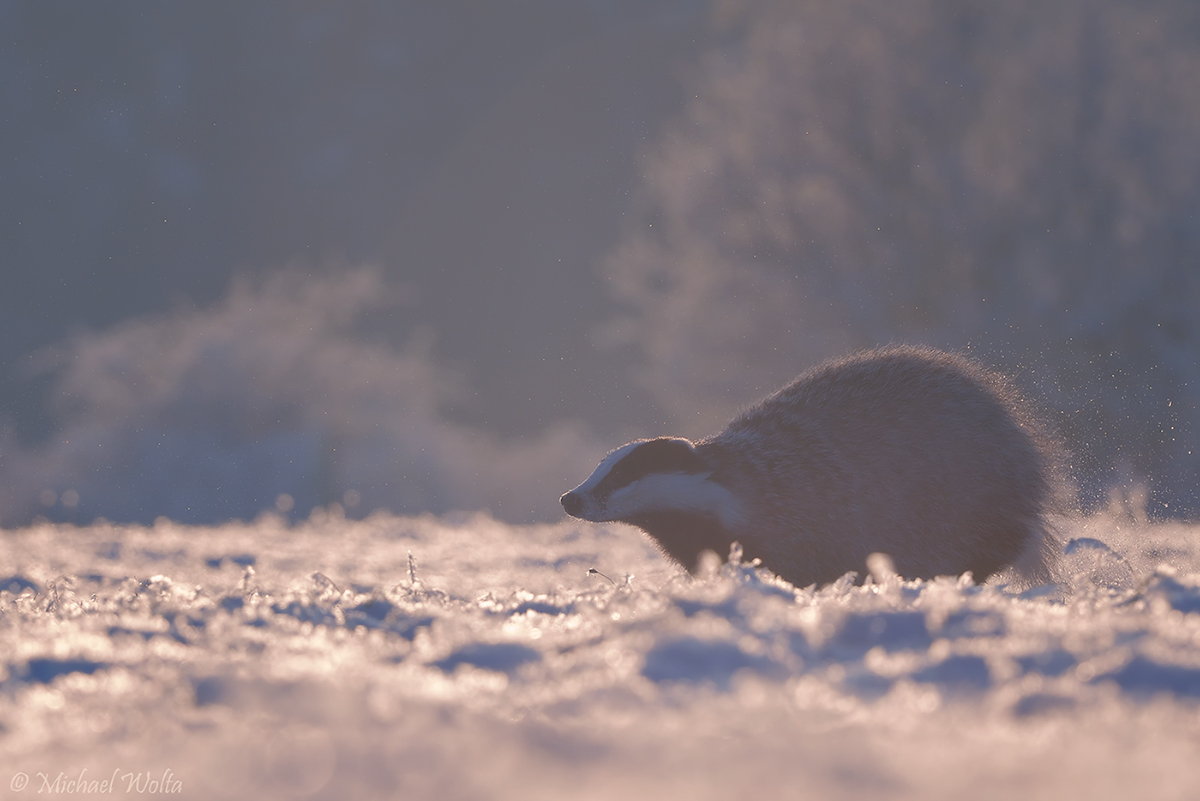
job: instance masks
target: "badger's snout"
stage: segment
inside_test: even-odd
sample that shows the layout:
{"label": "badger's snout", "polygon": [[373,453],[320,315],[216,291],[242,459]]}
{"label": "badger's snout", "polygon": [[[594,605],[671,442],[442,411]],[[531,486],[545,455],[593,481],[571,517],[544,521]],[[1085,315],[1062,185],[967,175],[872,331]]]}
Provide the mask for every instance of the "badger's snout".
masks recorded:
{"label": "badger's snout", "polygon": [[561,496],[560,501],[567,514],[574,517],[580,517],[583,509],[583,501],[580,495],[573,491],[571,491]]}

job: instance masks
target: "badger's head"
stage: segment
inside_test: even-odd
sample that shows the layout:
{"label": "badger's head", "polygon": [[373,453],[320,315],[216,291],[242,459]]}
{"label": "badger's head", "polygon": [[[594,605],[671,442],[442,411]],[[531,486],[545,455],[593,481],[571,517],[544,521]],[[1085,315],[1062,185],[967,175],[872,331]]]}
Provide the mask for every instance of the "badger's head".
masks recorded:
{"label": "badger's head", "polygon": [[667,553],[692,570],[701,551],[713,550],[721,557],[726,556],[742,517],[740,505],[730,491],[712,478],[715,469],[688,439],[665,437],[634,441],[609,453],[587,480],[561,497],[561,503],[569,515],[593,522],[624,522],[639,526],[656,539]]}

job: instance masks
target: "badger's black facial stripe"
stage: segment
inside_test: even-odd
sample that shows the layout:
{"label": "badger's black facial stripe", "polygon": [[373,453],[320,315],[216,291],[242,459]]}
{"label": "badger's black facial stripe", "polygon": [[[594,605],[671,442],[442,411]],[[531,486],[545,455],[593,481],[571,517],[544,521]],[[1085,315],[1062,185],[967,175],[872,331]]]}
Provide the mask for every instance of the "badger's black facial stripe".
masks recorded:
{"label": "badger's black facial stripe", "polygon": [[619,488],[650,474],[671,473],[703,473],[706,467],[703,461],[688,442],[678,439],[660,438],[640,444],[621,459],[597,485],[594,491],[598,497],[604,497]]}

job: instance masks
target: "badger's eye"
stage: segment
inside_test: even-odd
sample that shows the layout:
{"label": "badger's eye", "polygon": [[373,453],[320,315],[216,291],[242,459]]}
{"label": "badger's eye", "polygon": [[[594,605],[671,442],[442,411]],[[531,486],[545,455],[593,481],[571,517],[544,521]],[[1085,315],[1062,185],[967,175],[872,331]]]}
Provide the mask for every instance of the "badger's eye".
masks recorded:
{"label": "badger's eye", "polygon": [[646,475],[649,471],[642,469],[639,464],[626,458],[613,467],[609,474],[606,482],[615,487],[625,486],[633,481]]}

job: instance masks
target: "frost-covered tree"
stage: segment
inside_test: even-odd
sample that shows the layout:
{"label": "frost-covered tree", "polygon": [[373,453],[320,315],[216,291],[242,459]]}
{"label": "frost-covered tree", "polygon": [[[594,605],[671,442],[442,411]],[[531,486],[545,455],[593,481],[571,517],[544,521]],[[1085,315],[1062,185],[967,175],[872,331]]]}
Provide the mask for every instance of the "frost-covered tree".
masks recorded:
{"label": "frost-covered tree", "polygon": [[213,307],[133,320],[105,332],[81,334],[59,349],[40,354],[53,376],[57,406],[64,423],[58,436],[44,445],[24,449],[9,432],[0,430],[0,525],[22,525],[37,515],[86,522],[99,515],[113,520],[150,522],[160,515],[191,524],[253,517],[287,496],[283,510],[302,516],[315,507],[354,498],[358,515],[379,508],[408,513],[486,509],[509,520],[547,519],[558,512],[557,496],[570,477],[586,472],[598,447],[578,425],[560,425],[526,440],[506,440],[448,419],[442,410],[461,392],[461,378],[433,362],[420,338],[401,351],[362,334],[372,315],[405,313],[403,299],[387,289],[378,270],[362,268],[313,278],[286,271],[260,282],[239,281],[224,301]]}
{"label": "frost-covered tree", "polygon": [[687,434],[711,430],[737,405],[773,387],[818,359],[849,348],[903,339],[971,350],[1020,376],[1025,387],[1046,395],[1076,456],[1077,473],[1092,497],[1114,482],[1147,478],[1167,513],[1200,508],[1200,249],[1200,6],[1177,0],[1013,2],[751,0],[722,6],[732,42],[703,63],[687,112],[666,129],[646,154],[644,184],[621,242],[603,268],[627,313],[603,333],[607,342],[633,344],[640,356],[640,379]]}

